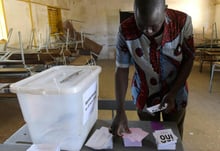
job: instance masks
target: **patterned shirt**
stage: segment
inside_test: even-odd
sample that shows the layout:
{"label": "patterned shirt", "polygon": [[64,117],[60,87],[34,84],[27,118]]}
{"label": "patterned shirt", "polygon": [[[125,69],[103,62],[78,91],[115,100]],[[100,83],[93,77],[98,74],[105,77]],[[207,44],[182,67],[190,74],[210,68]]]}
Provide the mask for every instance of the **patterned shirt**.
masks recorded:
{"label": "patterned shirt", "polygon": [[[168,92],[177,76],[183,58],[194,57],[194,49],[190,50],[185,50],[181,48],[184,39],[186,39],[188,44],[190,44],[193,49],[193,29],[191,19],[191,17],[186,14],[182,12],[170,9],[167,9],[165,19],[164,25],[164,29],[163,33],[159,36],[155,38],[150,39],[137,28],[134,16],[132,16],[121,23],[119,31],[117,38],[116,51],[116,66],[122,68],[127,68],[133,63],[135,67],[135,71],[132,82],[132,96],[134,101],[136,105],[139,109],[143,109],[145,105],[150,106],[160,103],[164,95]],[[188,91],[186,83],[178,92],[176,98],[176,107],[178,110],[187,105]],[[161,41],[159,45],[157,41]]]}

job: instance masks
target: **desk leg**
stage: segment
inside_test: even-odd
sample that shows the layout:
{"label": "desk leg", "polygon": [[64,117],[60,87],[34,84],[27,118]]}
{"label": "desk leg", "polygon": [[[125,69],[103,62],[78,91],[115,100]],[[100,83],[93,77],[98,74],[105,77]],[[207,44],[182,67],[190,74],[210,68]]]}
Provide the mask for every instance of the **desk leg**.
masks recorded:
{"label": "desk leg", "polygon": [[203,60],[200,60],[200,70],[199,68],[200,74],[202,72],[203,64]]}

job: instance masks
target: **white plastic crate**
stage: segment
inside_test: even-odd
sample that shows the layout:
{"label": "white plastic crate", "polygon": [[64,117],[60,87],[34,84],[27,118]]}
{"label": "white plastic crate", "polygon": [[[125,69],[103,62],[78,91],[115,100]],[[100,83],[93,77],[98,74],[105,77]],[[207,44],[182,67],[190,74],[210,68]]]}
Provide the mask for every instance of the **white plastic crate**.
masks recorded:
{"label": "white plastic crate", "polygon": [[96,66],[56,66],[15,83],[10,85],[10,90],[17,94],[17,95],[24,119],[28,126],[33,143],[38,144],[58,144],[64,150],[80,150],[87,136],[97,119],[98,115],[98,77],[102,67]]}

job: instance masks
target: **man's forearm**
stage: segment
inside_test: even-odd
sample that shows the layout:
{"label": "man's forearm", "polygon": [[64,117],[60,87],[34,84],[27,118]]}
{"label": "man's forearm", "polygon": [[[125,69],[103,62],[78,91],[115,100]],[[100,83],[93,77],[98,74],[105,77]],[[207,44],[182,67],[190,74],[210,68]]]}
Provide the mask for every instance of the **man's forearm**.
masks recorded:
{"label": "man's forearm", "polygon": [[117,104],[117,112],[119,112],[123,110],[124,110],[124,103],[127,90],[128,84],[128,78],[129,68],[117,68],[115,74],[115,92]]}

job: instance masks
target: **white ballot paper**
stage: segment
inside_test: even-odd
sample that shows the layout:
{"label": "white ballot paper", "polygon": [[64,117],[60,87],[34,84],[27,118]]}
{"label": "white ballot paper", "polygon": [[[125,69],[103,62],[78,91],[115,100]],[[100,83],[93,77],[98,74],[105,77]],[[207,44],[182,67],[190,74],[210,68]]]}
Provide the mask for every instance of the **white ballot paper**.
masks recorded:
{"label": "white ballot paper", "polygon": [[106,127],[102,127],[99,129],[95,130],[95,131],[86,143],[85,146],[92,148],[96,150],[107,149],[113,149],[113,146],[112,135],[113,134],[109,133],[109,129]]}
{"label": "white ballot paper", "polygon": [[26,151],[60,151],[60,147],[58,145],[52,144],[34,144],[30,146]]}
{"label": "white ballot paper", "polygon": [[163,150],[165,149],[170,150],[174,150],[176,149],[176,145],[178,137],[175,135],[171,129],[164,129],[162,130],[156,130],[153,134],[154,138],[155,138],[158,150]]}
{"label": "white ballot paper", "polygon": [[159,104],[146,108],[147,111],[153,114],[153,113],[161,111],[167,108],[167,103],[165,103],[164,106],[161,107],[163,108],[159,109],[160,104]]}

